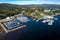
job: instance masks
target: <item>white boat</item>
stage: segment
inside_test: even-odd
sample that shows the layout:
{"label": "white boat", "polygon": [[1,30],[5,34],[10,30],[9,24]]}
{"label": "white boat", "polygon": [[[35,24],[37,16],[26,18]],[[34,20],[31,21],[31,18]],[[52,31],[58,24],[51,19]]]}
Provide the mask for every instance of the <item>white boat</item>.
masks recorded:
{"label": "white boat", "polygon": [[53,25],[54,20],[57,20],[57,17],[56,19],[52,16],[44,16],[43,21],[41,22],[46,23],[48,23],[48,25]]}
{"label": "white boat", "polygon": [[46,20],[41,21],[44,23],[46,23]]}
{"label": "white boat", "polygon": [[17,17],[17,19],[21,22],[26,22],[31,21],[26,17],[20,16],[22,17]]}
{"label": "white boat", "polygon": [[54,20],[50,20],[52,21],[48,22],[48,25],[53,25]]}

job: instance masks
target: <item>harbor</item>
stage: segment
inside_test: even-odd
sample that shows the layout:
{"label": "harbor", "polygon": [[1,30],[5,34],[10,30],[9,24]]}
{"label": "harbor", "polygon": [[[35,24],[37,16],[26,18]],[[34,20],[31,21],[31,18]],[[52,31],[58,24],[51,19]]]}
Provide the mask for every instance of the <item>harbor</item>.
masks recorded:
{"label": "harbor", "polygon": [[[24,24],[23,26],[23,23],[26,23],[26,22],[31,21],[22,13],[20,14],[16,16],[17,15],[10,17],[8,17],[4,19],[0,20],[0,24],[2,28],[3,28],[6,33],[17,30],[18,29],[26,27],[26,25]],[[5,20],[6,20],[6,21],[5,22]]]}
{"label": "harbor", "polygon": [[55,40],[58,39],[56,40],[60,39],[60,0],[0,0],[0,40]]}
{"label": "harbor", "polygon": [[[24,12],[22,11],[22,13],[11,17],[8,17],[2,20],[0,20],[0,24],[6,33],[19,29],[20,28],[26,27],[26,25],[24,23],[31,21],[28,17],[28,16],[24,15]],[[49,23],[47,25],[53,25],[54,22],[54,20],[58,20],[57,18],[54,17],[55,15],[54,16],[52,15],[52,16],[49,16],[49,15],[42,15],[43,17],[38,19],[34,17],[31,17],[32,18],[32,20],[36,21],[38,23],[40,20],[42,20],[42,23]],[[24,25],[22,25],[23,23]],[[4,27],[4,26],[6,26]],[[15,28],[13,29],[13,28]],[[12,29],[10,30],[10,29]],[[43,20],[42,19],[43,19]],[[6,20],[6,21],[5,21]],[[20,27],[19,26],[20,26]]]}
{"label": "harbor", "polygon": [[[27,40],[28,39],[29,40],[29,39],[32,39],[32,38],[35,39],[35,38],[42,39],[41,37],[46,35],[46,37],[42,37],[47,39],[47,36],[49,38],[55,37],[56,38],[56,36],[52,36],[52,35],[57,35],[57,38],[59,36],[60,33],[59,30],[60,31],[60,16],[55,16],[55,18],[57,18],[58,20],[55,20],[55,22],[53,23],[53,25],[51,26],[50,25],[47,25],[47,23],[44,24],[44,23],[42,23],[42,20],[39,21],[38,22],[34,21],[32,18],[30,22],[25,23],[25,25],[28,25],[24,28],[23,29],[19,29],[15,31],[6,34],[4,37],[4,39],[7,39],[8,38],[8,40],[11,39],[11,40],[18,40],[19,39],[19,40]],[[38,38],[38,36],[40,37]],[[58,24],[56,25],[56,24]],[[6,37],[8,37],[6,38]],[[30,18],[29,18],[30,19]],[[37,25],[38,25],[38,26]],[[52,36],[52,37],[51,36]]]}

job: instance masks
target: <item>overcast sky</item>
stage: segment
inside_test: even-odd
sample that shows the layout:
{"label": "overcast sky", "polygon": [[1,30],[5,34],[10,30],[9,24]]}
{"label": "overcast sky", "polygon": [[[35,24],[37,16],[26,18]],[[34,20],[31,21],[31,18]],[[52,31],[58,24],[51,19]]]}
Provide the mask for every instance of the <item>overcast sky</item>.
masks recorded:
{"label": "overcast sky", "polygon": [[60,4],[60,0],[0,0],[0,3],[6,3],[17,4],[21,5],[32,4]]}

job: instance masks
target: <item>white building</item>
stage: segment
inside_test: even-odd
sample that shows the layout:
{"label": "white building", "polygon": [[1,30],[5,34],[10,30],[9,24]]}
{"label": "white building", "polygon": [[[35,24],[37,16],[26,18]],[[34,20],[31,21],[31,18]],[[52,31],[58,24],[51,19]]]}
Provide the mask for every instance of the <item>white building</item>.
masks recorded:
{"label": "white building", "polygon": [[52,10],[44,10],[44,12],[50,12]]}
{"label": "white building", "polygon": [[5,19],[12,19],[12,17],[8,17]]}

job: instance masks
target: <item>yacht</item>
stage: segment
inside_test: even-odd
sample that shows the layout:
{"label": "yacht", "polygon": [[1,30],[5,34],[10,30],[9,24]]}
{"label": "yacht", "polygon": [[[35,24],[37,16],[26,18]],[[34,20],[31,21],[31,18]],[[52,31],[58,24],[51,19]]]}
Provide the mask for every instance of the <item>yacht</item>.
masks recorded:
{"label": "yacht", "polygon": [[48,25],[53,25],[54,20],[56,20],[58,19],[52,16],[44,16],[43,19],[42,23],[43,22],[44,23],[48,23]]}

